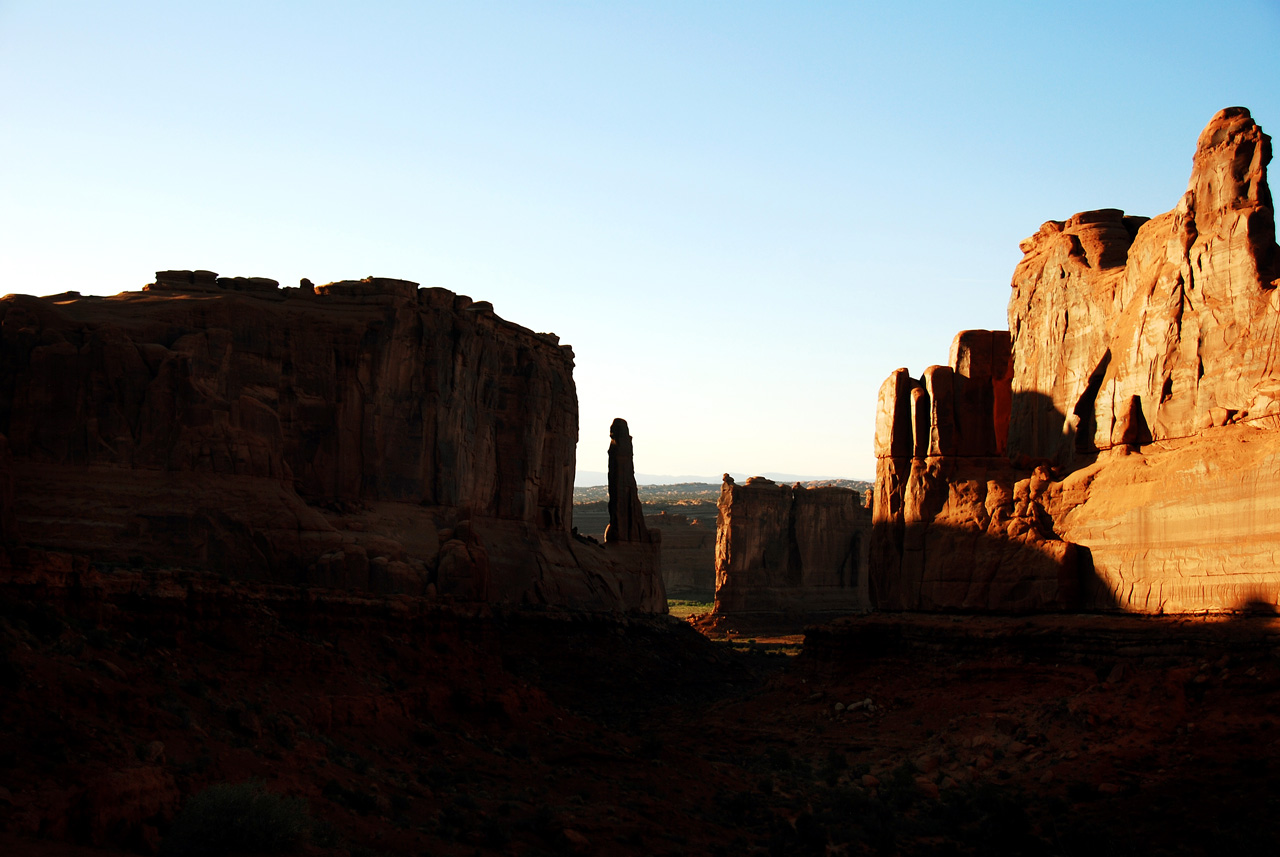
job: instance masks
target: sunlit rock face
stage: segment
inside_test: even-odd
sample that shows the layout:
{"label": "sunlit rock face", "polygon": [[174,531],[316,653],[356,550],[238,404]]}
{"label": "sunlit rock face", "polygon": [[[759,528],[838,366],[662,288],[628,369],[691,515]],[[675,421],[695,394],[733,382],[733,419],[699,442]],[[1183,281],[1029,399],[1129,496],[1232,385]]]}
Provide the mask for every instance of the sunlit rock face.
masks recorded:
{"label": "sunlit rock face", "polygon": [[69,293],[44,299],[13,294],[0,301],[0,421],[12,455],[16,531],[32,545],[87,554],[103,561],[208,568],[230,576],[384,592],[435,593],[469,600],[546,602],[601,608],[664,609],[650,582],[569,533],[578,421],[572,351],[551,334],[535,333],[497,317],[490,304],[402,280],[376,278],[286,289],[266,278],[220,278],[208,271],[164,271],[145,291],[101,298]]}
{"label": "sunlit rock face", "polygon": [[1275,347],[1278,313],[1274,296],[1277,260],[1272,202],[1265,176],[1272,143],[1242,107],[1217,113],[1198,140],[1189,187],[1174,210],[1149,220],[1122,216],[1118,211],[1085,212],[1062,223],[1051,221],[1021,245],[1025,255],[1015,271],[1008,318],[1016,355],[1012,387],[1016,402],[1010,438],[1010,451],[1049,457],[1066,466],[1077,456],[1121,444],[1189,436],[1210,425],[1214,407],[1253,417],[1280,413]]}
{"label": "sunlit rock face", "polygon": [[848,488],[787,486],[756,476],[739,485],[726,475],[718,505],[715,562],[716,566],[716,613],[849,611],[866,609],[871,513],[861,504],[861,494]]}
{"label": "sunlit rock face", "polygon": [[1006,379],[991,373],[993,403],[992,420],[998,440],[985,450],[946,441],[962,420],[988,419],[984,400],[958,404],[954,392],[961,370],[954,351],[950,367],[932,367],[917,381],[900,369],[882,387],[877,421],[877,496],[871,597],[891,609],[965,609],[1021,610],[1083,607],[1172,612],[1276,604],[1280,586],[1272,557],[1280,547],[1280,491],[1271,477],[1280,448],[1280,370],[1275,347],[1280,319],[1280,260],[1266,173],[1271,143],[1244,108],[1229,108],[1214,116],[1197,142],[1189,188],[1172,211],[1148,220],[1105,208],[1046,223],[1021,245],[1024,257],[1015,270],[1009,307],[1010,364]]}

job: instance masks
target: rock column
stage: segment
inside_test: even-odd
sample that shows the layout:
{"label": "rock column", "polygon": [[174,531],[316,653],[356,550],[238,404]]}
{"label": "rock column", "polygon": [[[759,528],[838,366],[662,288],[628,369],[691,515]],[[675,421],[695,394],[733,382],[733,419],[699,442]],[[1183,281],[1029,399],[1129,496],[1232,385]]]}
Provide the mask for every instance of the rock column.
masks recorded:
{"label": "rock column", "polygon": [[639,500],[634,468],[633,446],[627,422],[620,417],[611,423],[608,456],[609,523],[605,532],[605,542],[649,542],[650,538],[644,519],[643,508]]}

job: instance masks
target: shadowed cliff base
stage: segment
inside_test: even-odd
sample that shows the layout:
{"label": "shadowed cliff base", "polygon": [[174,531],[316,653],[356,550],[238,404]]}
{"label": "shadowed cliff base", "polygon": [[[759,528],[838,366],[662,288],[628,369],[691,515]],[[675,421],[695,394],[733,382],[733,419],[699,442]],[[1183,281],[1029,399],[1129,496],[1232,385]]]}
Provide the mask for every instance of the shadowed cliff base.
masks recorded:
{"label": "shadowed cliff base", "polygon": [[[1046,396],[1023,392],[1006,399],[989,390],[1008,377],[1007,350],[994,370],[986,369],[985,380],[966,377],[957,368],[930,367],[923,385],[897,372],[883,387],[878,434],[877,486],[872,531],[870,601],[877,610],[1028,612],[1115,609],[1117,603],[1096,578],[1090,550],[1060,538],[1044,501],[1050,486],[1065,475],[1065,469],[1048,460],[1010,459],[1000,454],[1010,411],[1053,409]],[[952,345],[953,363],[967,365],[954,356],[987,338],[989,331],[965,331]],[[966,399],[987,414],[1001,401],[995,415],[984,420],[969,416],[970,405],[953,391],[962,386],[970,390],[978,385],[981,396],[970,391]],[[972,454],[958,454],[960,447],[972,450]]]}
{"label": "shadowed cliff base", "polygon": [[905,492],[919,519],[878,520],[873,532],[872,601],[880,609],[1016,612],[1035,611],[1119,611],[1150,614],[1210,612],[1275,611],[1280,589],[1271,560],[1278,538],[1266,511],[1280,505],[1280,496],[1267,475],[1280,461],[1280,445],[1273,433],[1244,425],[1226,425],[1192,437],[1098,451],[1072,472],[1043,463],[1034,470],[1021,469],[1004,460],[929,459],[911,462]]}
{"label": "shadowed cliff base", "polygon": [[873,542],[873,550],[883,557],[898,557],[894,566],[872,567],[872,599],[878,611],[936,612],[1014,614],[1045,612],[1115,611],[1120,609],[1109,587],[1097,575],[1088,548],[1031,533],[1023,537],[994,536],[975,529],[953,526],[935,521],[928,524],[908,524],[895,531],[885,526],[872,535],[885,541]]}

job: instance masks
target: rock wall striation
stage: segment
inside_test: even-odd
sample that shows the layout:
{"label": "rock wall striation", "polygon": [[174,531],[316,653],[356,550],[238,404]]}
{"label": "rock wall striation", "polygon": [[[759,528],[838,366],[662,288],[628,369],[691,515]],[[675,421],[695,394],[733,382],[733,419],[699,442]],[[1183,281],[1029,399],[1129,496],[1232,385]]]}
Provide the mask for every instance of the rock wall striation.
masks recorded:
{"label": "rock wall striation", "polygon": [[867,609],[867,573],[872,519],[856,491],[835,487],[811,488],[780,485],[761,477],[752,477],[739,486],[726,473],[719,500],[716,539],[715,564],[716,574],[715,613],[852,611]]}
{"label": "rock wall striation", "polygon": [[[872,596],[877,605],[893,609],[1053,609],[1086,607],[1169,613],[1278,603],[1280,580],[1271,559],[1280,548],[1280,531],[1272,522],[1280,507],[1280,491],[1267,476],[1280,460],[1280,371],[1275,350],[1280,323],[1280,264],[1266,172],[1272,144],[1244,108],[1228,108],[1215,115],[1198,139],[1188,189],[1174,209],[1150,220],[1103,208],[1048,222],[1021,244],[1024,256],[1014,272],[1008,332],[986,332],[1008,341],[1008,371],[975,370],[992,402],[955,394],[975,376],[954,348],[950,367],[930,367],[918,382],[900,369],[882,387],[877,417],[877,493]],[[964,425],[992,424],[995,438],[968,445]]]}
{"label": "rock wall striation", "polygon": [[540,602],[603,608],[663,609],[665,603],[646,570],[625,568],[603,551],[569,535],[578,420],[572,350],[551,334],[536,333],[499,318],[488,303],[402,280],[375,278],[283,289],[267,278],[220,278],[208,271],[166,271],[144,291],[109,297],[9,295],[0,302],[0,425],[12,457],[16,527],[30,545],[87,554],[104,561],[203,567],[246,578],[391,592],[435,592],[467,599]]}

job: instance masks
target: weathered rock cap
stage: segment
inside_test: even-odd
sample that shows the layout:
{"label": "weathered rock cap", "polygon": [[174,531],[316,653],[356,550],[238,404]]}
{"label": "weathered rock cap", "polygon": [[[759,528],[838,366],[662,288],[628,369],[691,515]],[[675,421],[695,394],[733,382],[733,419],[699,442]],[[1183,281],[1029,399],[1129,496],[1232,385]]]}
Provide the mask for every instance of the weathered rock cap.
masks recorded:
{"label": "weathered rock cap", "polygon": [[344,297],[359,297],[390,296],[416,300],[419,284],[408,280],[370,276],[358,281],[352,280],[337,281],[315,287],[317,294]]}
{"label": "weathered rock cap", "polygon": [[168,270],[155,272],[155,282],[144,286],[144,290],[176,291],[197,290],[216,290],[218,286],[218,276],[215,272],[204,270]]}
{"label": "weathered rock cap", "polygon": [[1126,214],[1121,209],[1105,208],[1076,213],[1064,221],[1053,220],[1045,222],[1036,233],[1020,242],[1019,247],[1025,257],[1032,255],[1057,240],[1067,239],[1073,242],[1069,255],[1089,268],[1108,268],[1121,267],[1127,262],[1127,253],[1140,227],[1151,218]]}
{"label": "weathered rock cap", "polygon": [[[281,292],[279,281],[265,277],[219,277],[217,273],[205,270],[170,270],[156,272],[155,282],[144,286],[144,291],[183,291],[210,292],[227,291],[266,294]],[[361,301],[372,299],[373,303],[385,303],[388,297],[397,300],[419,301],[419,284],[408,280],[370,276],[360,280],[344,280],[316,286],[308,279],[301,280],[298,290],[288,290],[304,296],[316,295]],[[450,307],[455,310],[473,306],[478,312],[492,314],[492,305],[487,302],[473,302],[467,296],[457,296],[443,289],[428,289],[424,302],[431,306]]]}
{"label": "weathered rock cap", "polygon": [[144,286],[144,291],[217,291],[276,292],[279,287],[279,281],[264,277],[219,277],[215,272],[204,270],[169,270],[155,272],[155,282]]}
{"label": "weathered rock cap", "polygon": [[219,287],[226,290],[240,291],[267,292],[276,291],[279,287],[279,281],[264,277],[219,277],[216,282]]}
{"label": "weathered rock cap", "polygon": [[1248,108],[1241,106],[1233,106],[1222,109],[1214,115],[1198,137],[1196,152],[1196,156],[1225,142],[1232,137],[1256,127],[1256,123],[1252,118]]}
{"label": "weathered rock cap", "polygon": [[[1260,246],[1266,246],[1274,242],[1274,221],[1272,197],[1266,180],[1266,168],[1272,157],[1271,138],[1263,132],[1245,107],[1229,107],[1215,114],[1198,138],[1191,176],[1188,183],[1189,205],[1194,208],[1197,224],[1207,213],[1233,211],[1261,207],[1269,210],[1264,220],[1270,225],[1269,236],[1260,237]],[[1251,225],[1255,230],[1263,224],[1259,222]]]}

